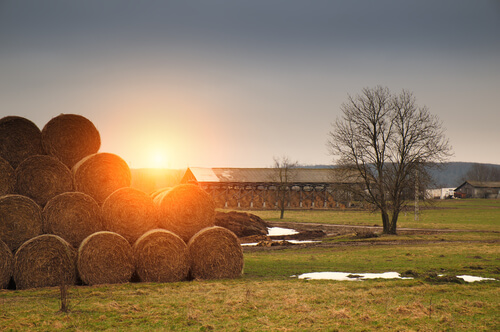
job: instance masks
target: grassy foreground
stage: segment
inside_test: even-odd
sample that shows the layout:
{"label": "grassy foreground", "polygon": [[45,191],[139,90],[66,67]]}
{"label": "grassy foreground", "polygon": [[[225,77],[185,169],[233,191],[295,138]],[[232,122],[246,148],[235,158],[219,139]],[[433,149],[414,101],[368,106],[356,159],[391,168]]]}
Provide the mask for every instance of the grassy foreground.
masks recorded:
{"label": "grassy foreground", "polygon": [[[281,250],[257,251],[245,250],[245,271],[242,277],[234,280],[196,281],[163,284],[147,283],[70,287],[68,296],[69,312],[60,312],[60,290],[56,288],[16,291],[0,289],[0,331],[51,331],[55,330],[76,331],[106,330],[111,331],[142,331],[146,330],[169,331],[345,331],[492,331],[500,330],[500,281],[465,283],[452,277],[465,274],[500,279],[500,243],[497,232],[500,224],[500,208],[481,202],[453,201],[461,204],[438,210],[445,217],[425,211],[428,224],[439,224],[445,228],[455,224],[462,225],[462,229],[469,230],[485,227],[485,232],[466,232],[446,238],[446,234],[440,234],[443,240],[424,244],[405,240],[409,236],[391,236],[390,239],[404,239],[397,243],[367,244],[362,240],[356,245],[338,245],[331,247],[304,248],[299,246]],[[411,274],[415,279],[401,280],[335,281],[305,280],[290,276],[319,271],[333,271],[357,273],[394,271]],[[325,215],[310,213],[308,221],[318,222]],[[287,211],[285,217],[301,219]],[[481,216],[468,223],[467,218],[475,215]],[[449,211],[461,220],[445,216]],[[446,276],[439,279],[438,274]]]}

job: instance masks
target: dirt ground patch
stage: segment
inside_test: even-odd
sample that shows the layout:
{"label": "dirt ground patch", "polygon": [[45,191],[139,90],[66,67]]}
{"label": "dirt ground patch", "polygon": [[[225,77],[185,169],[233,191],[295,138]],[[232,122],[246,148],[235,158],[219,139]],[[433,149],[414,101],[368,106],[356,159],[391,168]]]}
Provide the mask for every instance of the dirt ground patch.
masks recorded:
{"label": "dirt ground patch", "polygon": [[[395,236],[393,240],[389,237],[382,239],[377,239],[382,232],[382,226],[362,226],[340,225],[313,223],[287,222],[283,221],[267,221],[269,227],[277,227],[293,229],[299,233],[292,235],[268,236],[253,236],[240,239],[241,243],[257,243],[260,245],[254,246],[244,246],[243,250],[247,252],[269,250],[294,249],[317,247],[355,246],[388,245],[421,244],[452,242],[444,239],[414,240],[402,239]],[[435,229],[424,229],[398,228],[398,235],[431,235],[458,232],[464,232],[461,230]],[[348,236],[342,242],[328,241],[321,241],[330,238],[353,235],[350,241]],[[302,241],[306,240],[318,241],[307,243],[292,243],[291,240],[297,240]],[[478,241],[481,242],[492,242],[490,241]],[[464,241],[470,243],[475,241]]]}

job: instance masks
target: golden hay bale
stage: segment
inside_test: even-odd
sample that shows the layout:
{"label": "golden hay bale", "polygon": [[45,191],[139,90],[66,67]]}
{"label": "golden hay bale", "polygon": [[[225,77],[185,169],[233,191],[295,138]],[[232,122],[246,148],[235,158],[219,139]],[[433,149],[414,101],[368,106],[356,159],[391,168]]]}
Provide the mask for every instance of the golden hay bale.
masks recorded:
{"label": "golden hay bale", "polygon": [[0,289],[6,288],[9,283],[13,273],[13,255],[7,244],[0,240]]}
{"label": "golden hay bale", "polygon": [[26,118],[15,116],[8,116],[0,119],[0,156],[9,162],[14,169],[25,159],[30,156],[44,154],[44,152],[41,141],[41,131],[35,124]]}
{"label": "golden hay bale", "polygon": [[0,196],[2,196],[8,194],[14,193],[15,187],[15,175],[14,168],[4,159],[0,157]]}
{"label": "golden hay bale", "polygon": [[16,252],[14,258],[14,270],[13,277],[16,285],[16,289],[22,289],[57,286],[64,282],[67,285],[72,285],[76,283],[76,270],[75,266],[76,252],[65,240],[58,236],[50,234],[44,234],[26,241]]}
{"label": "golden hay bale", "polygon": [[107,197],[102,206],[102,213],[104,226],[105,230],[117,233],[121,235],[128,240],[131,245],[143,234],[152,229],[157,228],[158,214],[158,210],[151,197],[142,191],[128,187],[124,187],[117,190]]}
{"label": "golden hay bale", "polygon": [[15,170],[16,185],[15,190],[17,194],[23,195],[31,198],[42,207],[53,197],[61,193],[73,191],[73,179],[71,171],[64,164],[54,157],[44,155],[30,156],[22,162]]}
{"label": "golden hay bale", "polygon": [[87,156],[98,152],[101,144],[100,134],[92,122],[83,116],[75,114],[60,114],[49,121],[41,131],[42,145],[47,154],[57,157],[61,161],[70,168],[71,168],[80,160]]}
{"label": "golden hay bale", "polygon": [[104,230],[101,214],[101,209],[95,200],[88,195],[80,192],[69,192],[60,194],[49,200],[42,212],[43,222],[43,233],[58,235],[70,243],[73,247],[78,248],[82,241],[90,235],[96,232]]}
{"label": "golden hay bale", "polygon": [[12,252],[14,252],[26,241],[41,234],[42,234],[42,216],[40,206],[31,199],[27,197],[19,195],[7,195],[0,197],[0,239],[8,245]]}
{"label": "golden hay bale", "polygon": [[181,184],[156,196],[155,201],[159,208],[159,227],[169,230],[178,235],[187,243],[192,236],[202,229],[208,227],[213,226],[215,221],[215,204],[213,198],[205,191],[196,185],[188,184]]}
{"label": "golden hay bale", "polygon": [[185,242],[177,235],[169,231],[161,229],[155,229],[147,232],[140,237],[133,246],[134,257],[136,272],[141,281],[150,282],[173,282],[186,280],[188,276],[190,267],[187,246]]}
{"label": "golden hay bale", "polygon": [[158,189],[150,194],[150,195],[154,201],[155,199],[156,201],[156,198],[165,192],[171,189],[171,187],[168,187],[164,188]]}
{"label": "golden hay bale", "polygon": [[123,237],[117,233],[106,231],[102,231],[93,234],[86,238],[81,244],[78,250],[77,267],[81,280],[87,285],[104,284],[125,283],[130,281],[134,271],[134,266],[132,248],[128,241]]}
{"label": "golden hay bale", "polygon": [[79,161],[72,169],[76,191],[83,192],[91,196],[101,205],[107,197],[116,190],[125,187],[129,187],[131,182],[131,175],[130,168],[124,160],[115,154],[107,153],[97,153],[86,157]]}
{"label": "golden hay bale", "polygon": [[241,276],[244,264],[242,248],[235,234],[225,228],[217,226],[213,226],[202,230],[192,237],[188,244],[188,248],[191,265],[191,277],[194,279],[212,279],[235,278]]}

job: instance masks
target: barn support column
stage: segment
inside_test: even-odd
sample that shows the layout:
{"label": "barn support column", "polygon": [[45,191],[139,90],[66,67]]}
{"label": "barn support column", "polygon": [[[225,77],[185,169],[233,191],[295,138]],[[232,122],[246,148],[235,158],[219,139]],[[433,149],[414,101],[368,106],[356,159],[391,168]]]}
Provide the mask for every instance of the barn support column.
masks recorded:
{"label": "barn support column", "polygon": [[230,186],[226,185],[225,190],[225,202],[224,204],[225,208],[228,208],[228,199],[229,191],[229,187]]}
{"label": "barn support column", "polygon": [[299,207],[302,208],[303,206],[303,193],[304,187],[302,186],[298,187],[300,188],[299,191]]}
{"label": "barn support column", "polygon": [[238,190],[237,203],[237,207],[240,208],[241,206],[240,201],[242,194],[241,190],[241,186],[238,186]]}

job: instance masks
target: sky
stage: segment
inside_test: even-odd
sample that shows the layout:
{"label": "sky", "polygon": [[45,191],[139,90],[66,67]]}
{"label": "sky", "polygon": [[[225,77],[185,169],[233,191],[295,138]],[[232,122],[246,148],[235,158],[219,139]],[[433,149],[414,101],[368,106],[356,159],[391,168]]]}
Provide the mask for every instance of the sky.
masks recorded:
{"label": "sky", "polygon": [[0,117],[11,115],[26,117],[42,128],[52,118],[62,113],[80,114],[91,120],[100,132],[102,144],[100,151],[118,154],[133,168],[152,167],[180,168],[189,167],[271,167],[274,157],[285,156],[304,165],[329,165],[334,162],[326,146],[333,122],[340,116],[340,104],[366,87],[385,86],[395,93],[405,89],[413,91],[419,106],[425,106],[441,119],[454,153],[450,161],[478,162],[500,164],[500,7],[499,0],[254,0],[104,1],[30,0],[0,0]]}

